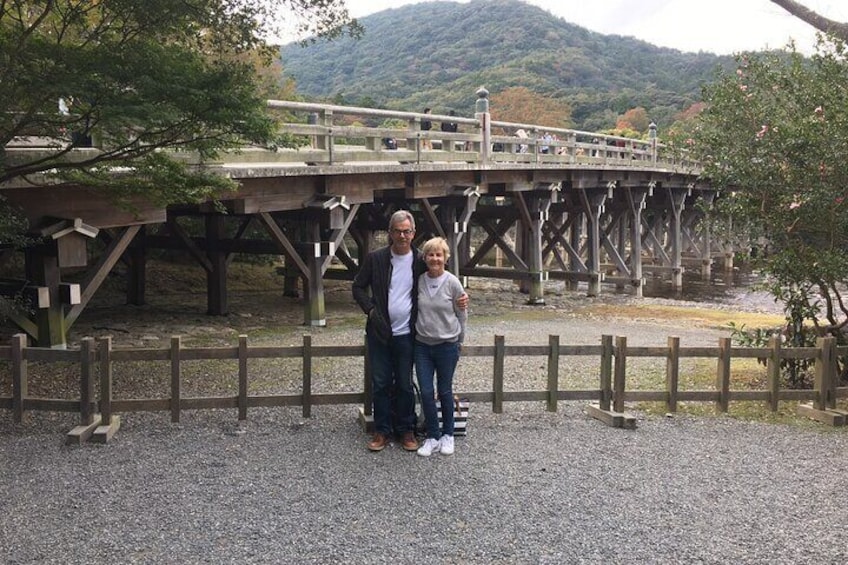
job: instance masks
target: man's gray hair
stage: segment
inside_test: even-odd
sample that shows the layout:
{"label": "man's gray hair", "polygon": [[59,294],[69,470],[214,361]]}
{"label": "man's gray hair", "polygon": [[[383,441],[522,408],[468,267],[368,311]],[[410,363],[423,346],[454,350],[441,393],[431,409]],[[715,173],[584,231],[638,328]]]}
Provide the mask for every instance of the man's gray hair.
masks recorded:
{"label": "man's gray hair", "polygon": [[407,220],[409,221],[413,230],[415,230],[415,219],[409,211],[405,210],[398,210],[392,214],[389,222],[388,231],[391,231],[393,227],[397,224]]}

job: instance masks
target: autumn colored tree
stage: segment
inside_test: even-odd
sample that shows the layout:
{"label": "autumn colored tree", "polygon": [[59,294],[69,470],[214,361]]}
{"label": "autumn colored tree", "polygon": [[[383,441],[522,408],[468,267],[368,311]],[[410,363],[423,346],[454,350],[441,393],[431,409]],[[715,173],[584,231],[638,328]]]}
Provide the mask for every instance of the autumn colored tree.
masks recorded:
{"label": "autumn colored tree", "polygon": [[525,87],[511,87],[490,96],[490,110],[493,120],[529,124],[543,125],[552,127],[563,128],[569,127],[571,120],[571,107],[565,102],[536,93]]}
{"label": "autumn colored tree", "polygon": [[616,129],[623,130],[632,130],[641,134],[647,134],[650,121],[647,111],[644,107],[639,107],[628,110],[618,118],[616,125]]}
{"label": "autumn colored tree", "polygon": [[845,289],[848,285],[848,189],[848,96],[848,49],[843,41],[821,39],[815,55],[808,59],[796,52],[751,54],[737,57],[737,71],[723,74],[705,90],[706,106],[692,135],[692,148],[704,166],[704,175],[724,189],[721,210],[733,214],[735,230],[746,229],[768,242],[768,252],[757,259],[759,267],[768,275],[770,292],[785,305],[788,319],[799,329],[812,324],[817,335],[835,335],[844,343],[848,317]]}

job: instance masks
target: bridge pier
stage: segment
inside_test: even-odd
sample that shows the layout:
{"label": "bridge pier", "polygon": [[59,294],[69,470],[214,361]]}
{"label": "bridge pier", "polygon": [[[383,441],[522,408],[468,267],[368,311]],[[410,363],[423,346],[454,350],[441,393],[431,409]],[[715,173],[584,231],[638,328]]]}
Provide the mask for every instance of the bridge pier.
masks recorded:
{"label": "bridge pier", "polygon": [[222,241],[225,237],[225,231],[224,216],[220,214],[208,214],[204,217],[206,237],[206,255],[208,260],[206,264],[207,288],[207,315],[229,315],[229,309],[227,285],[227,276],[228,268],[227,253],[221,247]]}
{"label": "bridge pier", "polygon": [[600,266],[601,230],[601,218],[606,200],[611,196],[612,186],[603,187],[592,187],[580,188],[576,191],[583,206],[587,229],[586,249],[587,253],[586,267],[589,275],[588,282],[587,296],[593,297],[600,295],[602,274]]}
{"label": "bridge pier", "polygon": [[690,194],[692,188],[674,187],[670,187],[666,186],[666,192],[668,200],[669,220],[668,225],[672,267],[672,287],[677,293],[683,290],[682,241],[682,230],[681,217],[686,197]]}
{"label": "bridge pier", "polygon": [[126,295],[126,302],[130,305],[140,306],[146,304],[146,279],[147,249],[145,240],[147,233],[146,226],[141,226],[139,232],[128,249],[126,255],[127,270],[126,275],[126,282],[127,286]]}
{"label": "bridge pier", "polygon": [[642,223],[641,218],[645,205],[646,198],[652,193],[654,186],[651,184],[647,186],[627,187],[625,192],[630,214],[630,253],[631,283],[634,288],[636,297],[643,297],[644,282],[642,264],[643,266],[641,229]]}
{"label": "bridge pier", "polygon": [[27,250],[26,255],[26,264],[27,278],[34,285],[42,289],[43,293],[34,305],[35,309],[34,321],[37,328],[36,340],[39,346],[65,349],[67,341],[67,328],[64,307],[59,296],[59,287],[62,282],[56,243],[52,241]]}
{"label": "bridge pier", "polygon": [[551,201],[551,192],[537,190],[532,192],[516,193],[516,200],[520,214],[520,221],[517,226],[517,231],[523,235],[523,257],[527,266],[529,278],[526,282],[528,290],[528,298],[527,303],[531,305],[541,305],[545,303],[544,296],[544,282],[547,278],[544,268],[542,241],[544,223],[548,220]]}

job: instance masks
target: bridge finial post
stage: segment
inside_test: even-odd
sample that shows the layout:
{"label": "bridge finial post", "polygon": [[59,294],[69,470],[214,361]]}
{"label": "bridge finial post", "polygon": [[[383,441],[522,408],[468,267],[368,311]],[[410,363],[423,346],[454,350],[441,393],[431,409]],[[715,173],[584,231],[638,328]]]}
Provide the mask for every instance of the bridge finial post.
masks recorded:
{"label": "bridge finial post", "polygon": [[475,105],[475,117],[478,121],[482,137],[480,148],[480,158],[481,162],[485,163],[489,161],[491,153],[491,123],[489,109],[489,98],[488,100],[489,91],[481,86],[476,92],[477,99]]}
{"label": "bridge finial post", "polygon": [[657,163],[657,127],[656,123],[652,120],[648,126],[649,130],[649,138],[651,145],[651,157],[652,163]]}

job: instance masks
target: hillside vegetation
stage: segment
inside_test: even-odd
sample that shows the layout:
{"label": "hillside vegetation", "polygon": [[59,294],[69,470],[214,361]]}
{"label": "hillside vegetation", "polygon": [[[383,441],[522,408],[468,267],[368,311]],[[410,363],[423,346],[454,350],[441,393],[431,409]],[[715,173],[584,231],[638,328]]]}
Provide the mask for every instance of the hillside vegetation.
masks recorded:
{"label": "hillside vegetation", "polygon": [[437,114],[454,108],[461,116],[474,114],[474,93],[482,84],[494,95],[510,87],[525,87],[550,99],[566,102],[571,108],[570,127],[592,131],[615,127],[617,118],[629,109],[643,107],[661,128],[672,124],[677,114],[700,100],[701,86],[712,79],[717,66],[730,64],[732,59],[708,53],[687,53],[655,46],[633,38],[595,33],[518,0],[475,0],[468,3],[426,2],[383,11],[358,20],[366,31],[361,39],[344,38],[333,41],[320,41],[306,46],[291,44],[280,49],[285,76],[294,79],[298,93],[307,99],[414,111],[430,105]]}

